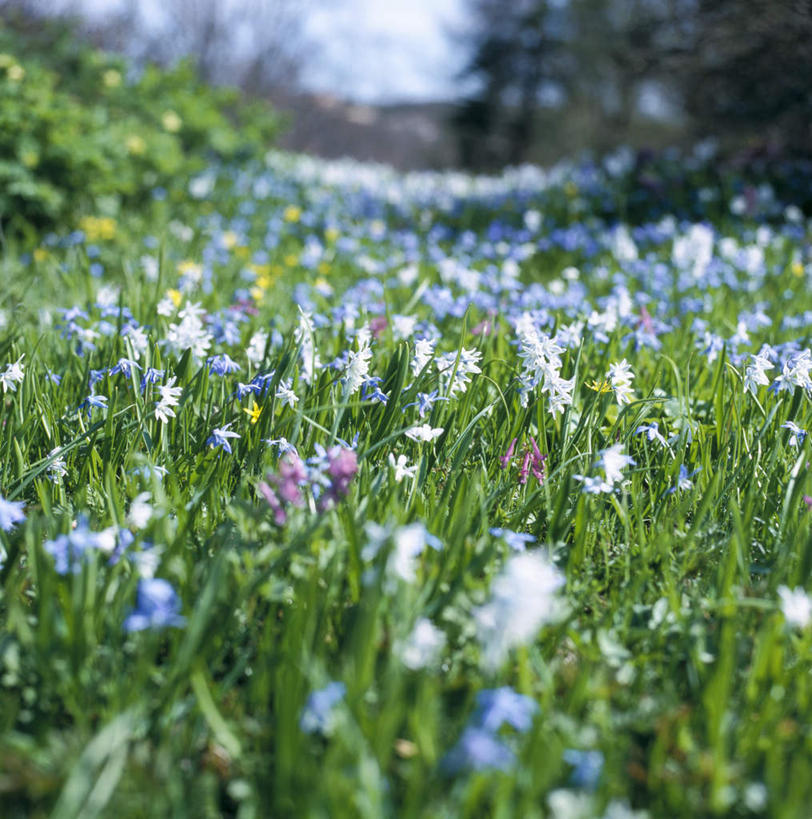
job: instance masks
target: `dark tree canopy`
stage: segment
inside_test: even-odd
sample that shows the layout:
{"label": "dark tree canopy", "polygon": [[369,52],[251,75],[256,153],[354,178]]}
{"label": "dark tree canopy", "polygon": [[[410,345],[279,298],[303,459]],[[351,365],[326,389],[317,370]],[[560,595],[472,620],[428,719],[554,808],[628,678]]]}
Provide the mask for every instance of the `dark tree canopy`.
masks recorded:
{"label": "dark tree canopy", "polygon": [[670,107],[671,126],[683,140],[715,135],[740,145],[759,141],[787,153],[808,155],[812,149],[812,4],[811,0],[524,0],[510,4],[495,0],[470,0],[471,29],[467,42],[471,56],[464,74],[474,90],[459,107],[454,120],[463,164],[480,167],[523,161],[544,141],[558,140],[566,150],[568,118],[592,134],[585,144],[600,151],[626,140],[641,142],[647,135],[640,130],[641,99],[646,92]]}

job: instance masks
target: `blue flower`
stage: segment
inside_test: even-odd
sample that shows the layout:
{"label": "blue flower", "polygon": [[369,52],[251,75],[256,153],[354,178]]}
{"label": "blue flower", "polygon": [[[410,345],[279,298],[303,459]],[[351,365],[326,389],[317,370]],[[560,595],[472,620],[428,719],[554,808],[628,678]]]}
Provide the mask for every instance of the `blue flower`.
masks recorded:
{"label": "blue flower", "polygon": [[232,425],[229,422],[225,427],[214,429],[211,434],[206,443],[212,447],[220,446],[228,453],[232,453],[232,449],[228,439],[231,438],[241,438],[239,434],[232,431],[228,428]]}
{"label": "blue flower", "polygon": [[592,750],[585,751],[574,749],[568,749],[564,751],[563,758],[573,769],[570,776],[570,781],[573,786],[593,790],[596,786],[601,775],[604,763],[604,756],[600,751]]}
{"label": "blue flower", "polygon": [[110,368],[110,375],[115,375],[121,372],[126,378],[130,378],[133,368],[141,370],[141,366],[136,362],[130,359],[125,358],[121,358],[114,367]]}
{"label": "blue flower", "polygon": [[488,730],[477,727],[469,726],[464,731],[454,748],[449,752],[444,761],[444,767],[453,772],[468,769],[476,771],[482,771],[491,769],[502,770],[507,770],[515,764],[515,756],[511,749],[500,739]]}
{"label": "blue flower", "polygon": [[87,551],[96,550],[111,554],[117,546],[116,530],[111,528],[98,532],[91,530],[84,519],[80,519],[75,528],[68,534],[61,534],[54,539],[45,542],[44,548],[54,559],[56,572],[63,575],[70,570],[79,571],[80,567],[80,561]]}
{"label": "blue flower", "polygon": [[404,411],[407,407],[414,406],[418,406],[419,417],[422,418],[433,408],[435,401],[446,401],[450,399],[439,396],[439,391],[435,390],[429,393],[418,392],[416,396],[417,401],[411,403],[404,406]]}
{"label": "blue flower", "polygon": [[210,374],[221,376],[234,372],[239,371],[241,368],[239,364],[231,359],[226,353],[220,355],[212,356],[207,359]]}
{"label": "blue flower", "polygon": [[88,413],[90,413],[92,407],[104,409],[108,409],[108,397],[91,393],[80,406],[80,408],[88,407]]}
{"label": "blue flower", "polygon": [[323,688],[311,693],[305,704],[300,717],[300,729],[306,733],[315,733],[328,734],[333,730],[335,719],[334,712],[335,708],[343,699],[346,693],[346,685],[342,682],[332,681]]}
{"label": "blue flower", "polygon": [[136,606],[126,618],[124,624],[124,629],[129,632],[139,631],[151,628],[160,628],[170,626],[180,627],[185,624],[185,618],[179,614],[180,602],[176,593],[168,581],[160,578],[141,578],[138,584]]}
{"label": "blue flower", "polygon": [[154,384],[163,380],[165,374],[165,370],[149,367],[146,371],[141,380],[141,390],[143,391],[147,384]]}
{"label": "blue flower", "polygon": [[25,521],[26,517],[23,511],[24,507],[24,503],[20,501],[9,501],[0,496],[0,529],[6,532],[10,531],[18,524]]}
{"label": "blue flower", "polygon": [[483,690],[478,693],[477,698],[478,710],[475,718],[481,728],[495,733],[505,724],[509,725],[517,731],[524,733],[531,727],[534,717],[539,710],[538,704],[531,698],[516,692],[507,685],[499,688]]}
{"label": "blue flower", "polygon": [[498,527],[494,527],[489,530],[491,535],[495,537],[502,538],[509,547],[515,551],[524,551],[526,544],[535,542],[535,538],[528,533],[521,533]]}

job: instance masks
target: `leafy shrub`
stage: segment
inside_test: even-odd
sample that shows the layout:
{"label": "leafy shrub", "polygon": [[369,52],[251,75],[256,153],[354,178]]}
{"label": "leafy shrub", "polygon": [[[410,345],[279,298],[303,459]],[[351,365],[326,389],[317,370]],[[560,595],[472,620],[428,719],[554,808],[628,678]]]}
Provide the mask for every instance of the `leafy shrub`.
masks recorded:
{"label": "leafy shrub", "polygon": [[14,229],[48,226],[60,221],[73,221],[76,211],[115,211],[145,202],[156,187],[173,190],[212,161],[244,158],[265,149],[276,134],[277,119],[266,105],[244,103],[237,90],[208,87],[198,81],[190,65],[184,62],[167,71],[150,65],[139,73],[121,59],[79,44],[68,27],[48,25],[45,33],[27,34],[8,28],[0,31],[0,221]]}

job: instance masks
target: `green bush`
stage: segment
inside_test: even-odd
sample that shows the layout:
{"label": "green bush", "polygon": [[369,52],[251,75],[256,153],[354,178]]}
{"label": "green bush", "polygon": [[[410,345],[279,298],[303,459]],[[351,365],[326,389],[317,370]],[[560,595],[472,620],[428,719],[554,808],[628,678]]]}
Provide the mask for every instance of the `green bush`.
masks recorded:
{"label": "green bush", "polygon": [[130,208],[146,201],[157,185],[172,191],[210,162],[243,158],[265,150],[276,134],[278,120],[266,105],[246,103],[235,89],[211,88],[199,82],[190,64],[182,63],[168,71],[149,65],[138,76],[124,60],[79,44],[68,27],[51,25],[30,35],[10,26],[0,30],[0,220],[5,228],[43,227],[75,219],[76,212],[115,211],[124,204]]}

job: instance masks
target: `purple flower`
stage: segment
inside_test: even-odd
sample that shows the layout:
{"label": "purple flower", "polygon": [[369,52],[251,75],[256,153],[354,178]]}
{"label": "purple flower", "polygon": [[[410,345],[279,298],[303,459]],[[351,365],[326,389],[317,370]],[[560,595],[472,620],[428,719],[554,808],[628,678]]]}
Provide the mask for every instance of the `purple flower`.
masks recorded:
{"label": "purple flower", "polygon": [[151,628],[160,628],[168,626],[181,626],[185,624],[185,618],[179,614],[180,602],[176,593],[168,581],[160,578],[141,578],[138,583],[136,606],[126,618],[124,624],[124,629],[129,632],[139,631]]}
{"label": "purple flower", "polygon": [[505,454],[499,457],[500,465],[501,469],[506,469],[509,465],[514,455],[515,447],[517,442],[517,438],[513,438]]}
{"label": "purple flower", "polygon": [[353,450],[337,446],[330,449],[328,453],[328,466],[327,471],[332,480],[332,484],[328,493],[335,502],[347,495],[352,478],[356,475],[358,470],[357,455]]}
{"label": "purple flower", "polygon": [[24,503],[20,501],[9,501],[0,496],[0,529],[6,532],[10,531],[18,524],[24,521],[26,517],[23,511],[24,507]]}

